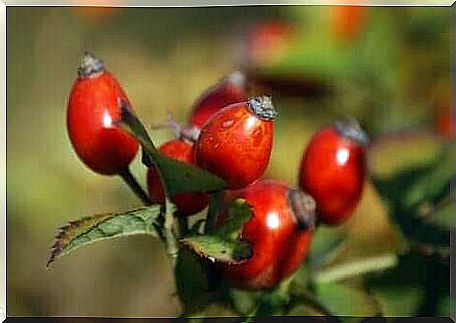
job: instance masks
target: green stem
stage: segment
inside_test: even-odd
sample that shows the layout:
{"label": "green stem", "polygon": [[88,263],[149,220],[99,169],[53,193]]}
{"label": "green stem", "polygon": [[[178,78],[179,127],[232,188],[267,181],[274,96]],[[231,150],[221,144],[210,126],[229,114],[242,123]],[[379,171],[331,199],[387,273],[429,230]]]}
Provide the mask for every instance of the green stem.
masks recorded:
{"label": "green stem", "polygon": [[174,268],[177,262],[178,252],[178,243],[176,237],[174,216],[168,206],[170,202],[166,199],[165,222],[164,229],[164,233],[166,244],[167,251],[171,264]]}
{"label": "green stem", "polygon": [[119,175],[123,180],[135,194],[143,203],[144,205],[149,206],[147,205],[152,205],[152,203],[149,197],[140,185],[136,179],[133,175],[128,167],[126,169],[119,173]]}
{"label": "green stem", "polygon": [[290,294],[305,301],[307,303],[326,316],[333,316],[333,314],[324,306],[310,293],[299,289],[300,288],[294,288],[293,285],[290,288]]}
{"label": "green stem", "polygon": [[[121,116],[121,121],[118,125],[135,137],[141,145],[143,149],[143,163],[148,164],[144,161],[150,159],[152,154],[158,154],[157,149],[156,149],[145,128],[139,119],[131,109],[128,103],[124,99],[119,105]],[[178,243],[176,237],[179,237],[178,232],[179,230],[175,226],[174,216],[170,210],[168,197],[163,207],[163,212],[165,217],[164,222],[164,226],[162,235],[167,251],[171,263],[174,269],[177,262],[178,250]],[[150,205],[150,199],[145,193],[128,170],[120,174],[122,178],[123,178],[136,194],[146,205]],[[160,168],[158,170],[160,181],[165,186],[165,196],[168,196],[168,188],[167,188]]]}
{"label": "green stem", "polygon": [[186,216],[182,216],[181,214],[177,214],[177,221],[178,221],[180,237],[183,237],[187,235],[189,228],[188,220]]}
{"label": "green stem", "polygon": [[366,258],[349,262],[323,271],[317,272],[314,278],[315,282],[320,283],[328,283],[345,279],[349,277],[356,276],[363,274],[367,272],[382,270],[396,265],[397,261],[397,256],[393,254],[385,254],[385,255],[370,257],[372,258]]}
{"label": "green stem", "polygon": [[204,232],[207,233],[211,231],[214,227],[216,219],[217,211],[219,208],[220,204],[222,201],[224,195],[224,191],[219,191],[215,192],[210,195],[210,200],[205,225]]}

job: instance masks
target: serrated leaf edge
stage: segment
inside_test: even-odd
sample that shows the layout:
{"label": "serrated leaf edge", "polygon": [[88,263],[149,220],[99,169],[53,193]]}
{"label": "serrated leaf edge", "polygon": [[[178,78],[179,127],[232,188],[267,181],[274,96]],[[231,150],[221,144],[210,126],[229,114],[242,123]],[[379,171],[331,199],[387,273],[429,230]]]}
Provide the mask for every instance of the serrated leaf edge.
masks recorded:
{"label": "serrated leaf edge", "polygon": [[[197,249],[195,245],[191,240],[191,238],[196,237],[194,236],[192,237],[188,237],[180,240],[180,243],[189,248],[193,251],[199,256],[204,259],[207,259],[214,263],[217,261],[223,263],[231,265],[237,265],[245,262],[249,259],[243,259],[238,261],[232,260],[234,261],[230,261],[224,260],[226,261],[220,260],[216,260],[215,258],[208,255],[203,252],[198,248]],[[235,242],[237,241],[232,241]]]}
{"label": "serrated leaf edge", "polygon": [[[84,234],[111,219],[117,216],[123,216],[127,214],[141,211],[152,207],[151,205],[146,207],[140,207],[127,211],[120,213],[115,213],[111,212],[94,214],[95,215],[87,216],[83,217],[77,220],[71,220],[57,229],[57,233],[54,237],[54,244],[50,247],[51,252],[45,267],[49,269],[50,265],[59,257],[67,254],[71,251],[65,251],[64,249],[67,244],[64,243],[64,239],[70,231],[72,227],[77,228],[80,224],[98,217],[104,217],[106,218],[96,223],[95,226],[90,227],[73,238],[71,241],[73,241]],[[84,246],[103,240],[107,240],[116,238],[120,238],[112,235],[107,237],[98,239],[99,240],[86,242]],[[120,237],[124,237],[140,234],[145,234],[142,232],[131,232]],[[81,245],[70,250],[72,251],[77,249],[84,245]]]}

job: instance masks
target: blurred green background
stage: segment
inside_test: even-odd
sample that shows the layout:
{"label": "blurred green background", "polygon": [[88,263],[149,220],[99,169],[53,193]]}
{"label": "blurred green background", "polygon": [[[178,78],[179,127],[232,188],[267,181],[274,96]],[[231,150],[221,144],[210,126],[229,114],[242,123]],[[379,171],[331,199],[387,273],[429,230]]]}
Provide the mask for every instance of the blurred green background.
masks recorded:
{"label": "blurred green background", "polygon": [[[60,260],[48,271],[44,268],[56,228],[71,219],[96,213],[129,209],[141,204],[119,178],[99,176],[86,169],[73,152],[66,131],[66,104],[80,58],[85,49],[101,57],[126,90],[140,118],[148,125],[165,121],[167,111],[172,111],[179,122],[185,122],[192,104],[201,93],[224,75],[242,68],[255,83],[255,90],[271,93],[278,113],[273,155],[266,176],[285,180],[291,185],[296,185],[299,162],[307,141],[318,127],[347,115],[356,116],[375,142],[381,137],[369,157],[371,172],[382,176],[412,163],[426,163],[434,160],[449,134],[442,129],[442,116],[449,116],[450,91],[449,8],[368,7],[350,11],[335,7],[295,6],[187,8],[47,8],[7,7],[7,255],[7,315],[58,316],[178,316],[180,311],[172,274],[161,243],[153,238],[137,236],[88,246]],[[368,182],[360,205],[351,221],[344,227],[349,237],[344,259],[357,258],[372,254],[395,253],[401,247],[387,211],[373,185]],[[172,136],[170,130],[153,130],[150,135],[158,145]],[[137,157],[132,169],[144,185],[145,171]],[[406,133],[398,138],[389,138],[395,133]]]}

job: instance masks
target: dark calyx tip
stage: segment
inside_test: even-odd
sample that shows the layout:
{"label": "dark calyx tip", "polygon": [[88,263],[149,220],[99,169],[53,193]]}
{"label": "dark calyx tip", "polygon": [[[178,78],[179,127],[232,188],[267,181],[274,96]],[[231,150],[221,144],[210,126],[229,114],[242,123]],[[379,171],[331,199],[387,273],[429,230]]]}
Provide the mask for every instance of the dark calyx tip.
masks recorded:
{"label": "dark calyx tip", "polygon": [[103,72],[105,68],[103,61],[99,58],[96,57],[90,53],[86,52],[85,52],[83,57],[81,60],[77,70],[78,75],[82,77],[90,77],[95,74]]}
{"label": "dark calyx tip", "polygon": [[230,74],[225,77],[225,81],[237,87],[241,88],[245,87],[246,80],[246,76],[241,72],[240,71],[236,71]]}
{"label": "dark calyx tip", "polygon": [[248,104],[250,111],[256,115],[259,118],[266,121],[273,120],[277,114],[272,103],[271,96],[258,96],[260,97],[255,97],[251,98],[248,100]]}
{"label": "dark calyx tip", "polygon": [[337,132],[342,136],[352,140],[359,144],[364,145],[369,144],[369,138],[367,134],[361,129],[359,122],[355,118],[351,117],[347,117],[347,118],[339,120],[334,123],[334,127],[335,127]]}
{"label": "dark calyx tip", "polygon": [[316,203],[313,197],[307,194],[303,191],[299,189],[289,189],[289,202],[293,211],[299,229],[304,230],[313,230],[315,226],[316,218]]}

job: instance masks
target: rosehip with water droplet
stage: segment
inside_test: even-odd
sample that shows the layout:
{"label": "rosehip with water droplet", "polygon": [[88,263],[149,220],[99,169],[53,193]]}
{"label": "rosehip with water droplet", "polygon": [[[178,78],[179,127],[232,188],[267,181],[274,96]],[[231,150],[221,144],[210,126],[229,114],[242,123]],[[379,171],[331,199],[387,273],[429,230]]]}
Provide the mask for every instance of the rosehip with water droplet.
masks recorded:
{"label": "rosehip with water droplet", "polygon": [[276,113],[269,96],[251,98],[247,101],[230,105],[224,108],[211,117],[201,130],[196,145],[196,161],[197,165],[222,178],[228,183],[228,189],[237,189],[242,188],[260,178],[268,166],[272,149],[274,120]]}
{"label": "rosehip with water droplet", "polygon": [[78,69],[78,77],[72,88],[67,109],[67,125],[69,137],[73,147],[80,159],[91,169],[95,172],[106,175],[118,174],[126,170],[138,151],[138,141],[115,124],[120,121],[120,104],[125,103],[131,108],[130,101],[119,83],[111,73],[106,70],[103,61],[86,52]]}
{"label": "rosehip with water droplet", "polygon": [[328,225],[335,225],[345,221],[351,216],[361,197],[366,175],[366,146],[368,142],[368,137],[360,127],[357,121],[353,119],[347,119],[335,123],[318,131],[311,139],[306,149],[300,166],[299,181],[300,187],[307,192],[315,199],[317,206],[317,218]]}
{"label": "rosehip with water droplet", "polygon": [[[238,263],[227,263],[217,262],[216,266],[224,280],[231,286],[243,289],[257,290],[271,288],[296,271],[307,254],[310,246],[315,220],[315,201],[311,196],[300,190],[288,187],[285,183],[274,180],[261,180],[248,186],[240,192],[239,197],[245,199],[246,203],[250,205],[252,214],[249,220],[244,224],[239,238],[248,242],[251,247],[251,253],[249,258]],[[227,217],[227,213],[221,213],[217,219],[217,226],[222,225]]]}
{"label": "rosehip with water droplet", "polygon": [[[208,204],[208,195],[203,193],[196,193],[190,192],[177,194],[171,197],[171,201],[177,206],[177,214],[183,216],[188,216],[196,213],[204,209]],[[166,156],[188,164],[194,165],[194,145],[184,140],[175,139],[165,143],[159,147],[159,152]],[[152,202],[163,203],[165,199],[165,193],[158,173],[154,166],[148,169],[147,178],[149,194]]]}

